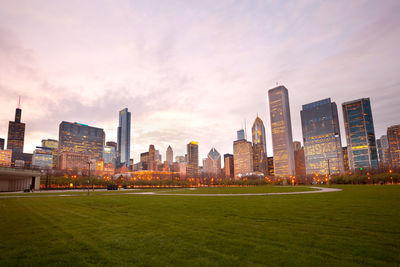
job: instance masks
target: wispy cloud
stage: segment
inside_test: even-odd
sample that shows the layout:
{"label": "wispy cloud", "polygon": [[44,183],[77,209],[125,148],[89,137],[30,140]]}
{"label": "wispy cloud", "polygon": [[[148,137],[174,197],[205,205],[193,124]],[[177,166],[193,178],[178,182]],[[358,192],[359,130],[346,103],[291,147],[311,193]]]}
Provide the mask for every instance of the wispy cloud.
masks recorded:
{"label": "wispy cloud", "polygon": [[400,62],[397,50],[400,46],[399,17],[400,5],[399,1],[288,1],[284,2],[270,1],[117,1],[43,1],[38,3],[29,1],[2,1],[0,11],[0,105],[0,136],[6,136],[8,120],[12,119],[18,95],[23,95],[23,119],[27,124],[25,151],[32,151],[42,138],[58,138],[58,124],[63,120],[84,122],[105,129],[107,140],[115,140],[119,109],[128,107],[132,114],[132,150],[135,160],[152,143],[163,152],[170,143],[177,154],[184,154],[187,141],[196,140],[200,142],[200,153],[203,158],[213,145],[222,153],[232,152],[232,144],[236,132],[246,118],[248,131],[257,113],[264,121],[268,134],[267,147],[271,155],[267,90],[278,82],[286,85],[290,94],[294,139],[302,140],[299,111],[302,104],[330,96],[339,106],[342,102],[356,98],[371,97],[377,136],[383,134],[389,125],[399,123],[396,116],[400,111],[394,100],[398,99]]}

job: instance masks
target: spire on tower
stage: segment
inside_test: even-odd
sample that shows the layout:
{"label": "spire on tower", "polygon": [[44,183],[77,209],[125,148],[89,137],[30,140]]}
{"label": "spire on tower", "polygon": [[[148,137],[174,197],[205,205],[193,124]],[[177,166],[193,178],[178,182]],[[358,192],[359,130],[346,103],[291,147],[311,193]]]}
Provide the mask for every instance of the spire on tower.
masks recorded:
{"label": "spire on tower", "polygon": [[21,96],[19,96],[19,99],[17,108],[20,109],[21,107]]}

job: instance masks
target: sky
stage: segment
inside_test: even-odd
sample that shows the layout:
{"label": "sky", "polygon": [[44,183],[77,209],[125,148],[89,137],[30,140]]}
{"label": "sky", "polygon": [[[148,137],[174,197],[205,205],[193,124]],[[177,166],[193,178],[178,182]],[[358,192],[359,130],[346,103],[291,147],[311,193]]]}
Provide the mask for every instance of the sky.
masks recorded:
{"label": "sky", "polygon": [[343,102],[370,96],[377,139],[384,134],[388,126],[399,124],[400,60],[400,0],[366,1],[362,0],[342,1],[221,1],[114,1],[110,0],[82,1],[0,0],[0,138],[7,138],[8,121],[13,120],[19,96],[22,97],[22,122],[26,123],[24,152],[31,153],[43,138],[58,139],[58,128],[61,121],[78,122],[105,129],[106,141],[116,141],[119,111],[127,107],[132,115],[131,157],[137,162],[141,153],[147,151],[150,144],[154,144],[165,160],[165,150],[170,144],[175,155],[185,155],[187,142],[199,141],[200,162],[214,146],[221,154],[232,153],[237,129],[247,126],[247,137],[251,140],[251,127],[257,115],[263,120],[266,128],[268,156],[272,156],[272,146],[267,92],[277,84],[285,86],[289,91],[293,139],[302,140],[300,111],[303,104],[330,97],[338,106],[341,127],[342,143],[346,145],[341,106]]}

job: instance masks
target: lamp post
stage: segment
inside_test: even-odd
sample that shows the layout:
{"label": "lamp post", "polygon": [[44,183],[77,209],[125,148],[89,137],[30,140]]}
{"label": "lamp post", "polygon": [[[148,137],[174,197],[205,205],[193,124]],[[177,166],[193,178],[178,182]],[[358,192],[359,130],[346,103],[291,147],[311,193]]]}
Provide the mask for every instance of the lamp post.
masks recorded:
{"label": "lamp post", "polygon": [[90,167],[91,163],[90,160],[87,162],[89,166],[88,171],[88,184],[87,185],[88,195],[89,197],[89,192],[90,178]]}
{"label": "lamp post", "polygon": [[328,182],[330,188],[331,186],[331,180],[330,165],[330,159],[327,159],[328,167]]}

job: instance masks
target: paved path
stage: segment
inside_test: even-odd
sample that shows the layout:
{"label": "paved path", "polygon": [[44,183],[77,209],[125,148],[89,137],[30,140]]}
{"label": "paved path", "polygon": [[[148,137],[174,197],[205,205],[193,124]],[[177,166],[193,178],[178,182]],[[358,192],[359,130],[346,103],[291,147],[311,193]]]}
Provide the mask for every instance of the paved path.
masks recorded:
{"label": "paved path", "polygon": [[[132,192],[97,194],[95,195],[149,195],[172,196],[199,196],[203,197],[216,196],[256,196],[279,195],[286,195],[305,194],[324,193],[342,191],[342,189],[321,187],[308,187],[317,190],[310,191],[288,192],[263,193],[254,193],[222,194],[197,194],[175,193],[168,193],[168,191],[148,192]],[[0,194],[0,198],[27,198],[48,197],[62,197],[81,196],[85,196],[86,194],[53,194],[43,195],[39,194],[25,193],[21,193],[21,195],[7,195],[1,196]],[[195,190],[193,189],[187,189],[190,190]]]}
{"label": "paved path", "polygon": [[146,195],[158,195],[179,196],[255,196],[276,195],[284,195],[305,194],[322,193],[333,192],[342,191],[342,189],[333,188],[317,187],[307,187],[309,188],[318,189],[316,190],[310,191],[288,192],[263,193],[242,193],[232,194],[234,193],[226,194],[200,194],[202,193],[197,194],[177,193],[163,193],[167,191],[157,192],[138,192],[126,193],[124,194]]}

